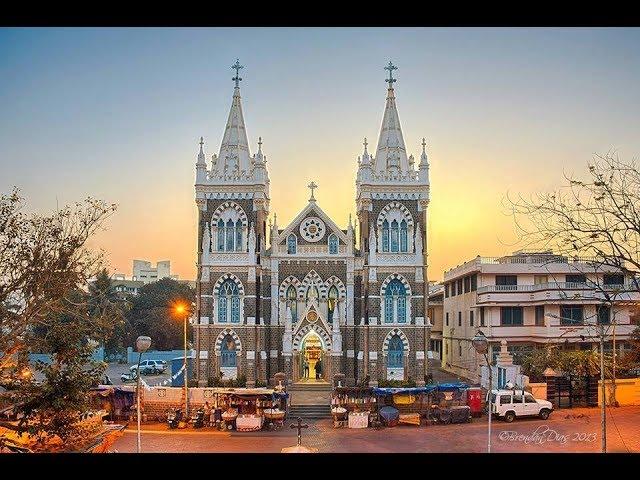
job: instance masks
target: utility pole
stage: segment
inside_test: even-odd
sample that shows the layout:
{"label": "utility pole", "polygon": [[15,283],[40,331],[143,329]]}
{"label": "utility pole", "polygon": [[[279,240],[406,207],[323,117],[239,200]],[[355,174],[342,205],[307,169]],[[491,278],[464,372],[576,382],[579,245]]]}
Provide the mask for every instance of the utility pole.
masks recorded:
{"label": "utility pole", "polygon": [[601,324],[599,333],[600,337],[600,365],[601,397],[602,395],[601,404],[601,453],[606,453],[606,391],[605,384],[604,361],[604,325]]}

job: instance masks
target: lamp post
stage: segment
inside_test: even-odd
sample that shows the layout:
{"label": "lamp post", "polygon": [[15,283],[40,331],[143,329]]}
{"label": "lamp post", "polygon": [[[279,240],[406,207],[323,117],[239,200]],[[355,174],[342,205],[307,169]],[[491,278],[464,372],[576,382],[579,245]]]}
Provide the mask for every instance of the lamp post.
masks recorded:
{"label": "lamp post", "polygon": [[137,402],[137,452],[141,454],[141,419],[140,396],[140,366],[142,354],[147,351],[151,344],[151,338],[147,336],[139,336],[136,340],[136,348],[139,353],[139,355],[136,372],[137,382],[136,392]]}
{"label": "lamp post", "polygon": [[471,340],[472,345],[477,353],[484,354],[489,371],[488,406],[488,430],[487,453],[491,453],[491,437],[492,415],[492,369],[488,354],[489,346],[488,338],[480,331]]}
{"label": "lamp post", "polygon": [[176,305],[175,309],[177,314],[183,316],[184,328],[184,345],[183,382],[185,398],[185,418],[189,419],[188,414],[188,378],[187,355],[187,322],[188,310],[184,304],[181,303]]}

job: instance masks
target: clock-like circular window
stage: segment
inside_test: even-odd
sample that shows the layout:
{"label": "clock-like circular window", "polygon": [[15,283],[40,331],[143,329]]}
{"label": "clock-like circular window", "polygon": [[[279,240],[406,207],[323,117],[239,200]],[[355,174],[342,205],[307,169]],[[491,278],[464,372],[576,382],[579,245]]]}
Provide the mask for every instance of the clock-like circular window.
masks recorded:
{"label": "clock-like circular window", "polygon": [[314,217],[308,217],[301,223],[300,228],[300,233],[304,239],[310,242],[317,242],[322,239],[326,231],[326,227],[324,223],[320,218]]}

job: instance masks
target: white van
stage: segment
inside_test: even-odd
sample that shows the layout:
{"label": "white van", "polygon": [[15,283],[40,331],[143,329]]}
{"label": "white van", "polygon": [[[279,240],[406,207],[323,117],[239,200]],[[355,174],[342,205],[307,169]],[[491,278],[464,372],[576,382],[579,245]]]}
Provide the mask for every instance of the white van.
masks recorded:
{"label": "white van", "polygon": [[503,418],[506,422],[512,422],[516,417],[537,416],[545,421],[553,410],[553,406],[549,401],[535,398],[528,392],[521,390],[492,390],[492,411],[494,415],[499,418]]}

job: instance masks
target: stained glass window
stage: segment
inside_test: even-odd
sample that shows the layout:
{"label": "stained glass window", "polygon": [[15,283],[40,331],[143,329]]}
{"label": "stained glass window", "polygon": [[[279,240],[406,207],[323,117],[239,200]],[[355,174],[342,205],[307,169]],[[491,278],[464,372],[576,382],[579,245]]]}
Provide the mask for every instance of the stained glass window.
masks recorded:
{"label": "stained glass window", "polygon": [[226,251],[233,251],[234,249],[234,243],[235,231],[234,222],[230,219],[229,219],[226,224]]}
{"label": "stained glass window", "polygon": [[242,241],[243,237],[242,232],[242,224],[241,220],[237,220],[235,228],[236,229],[235,234],[236,237],[235,242],[235,250],[237,251],[241,251],[242,249]]}
{"label": "stained glass window", "polygon": [[336,235],[335,234],[331,234],[328,241],[329,245],[329,253],[332,254],[337,254],[338,252],[338,239]]}
{"label": "stained glass window", "polygon": [[217,234],[218,242],[218,251],[223,251],[225,250],[224,246],[225,242],[225,227],[224,222],[223,220],[219,220],[217,226],[218,224],[218,230]]}
{"label": "stained glass window", "polygon": [[383,222],[382,235],[382,251],[385,252],[389,252],[389,224],[386,218]]}
{"label": "stained glass window", "polygon": [[240,323],[240,305],[239,290],[237,284],[231,279],[227,279],[220,287],[218,294],[218,322],[227,322]]}
{"label": "stained glass window", "polygon": [[398,335],[394,335],[389,341],[388,348],[388,368],[403,368],[404,364],[404,348],[402,340]]}
{"label": "stained glass window", "polygon": [[391,223],[390,233],[391,239],[391,252],[398,252],[399,246],[399,240],[398,223],[395,219]]}
{"label": "stained glass window", "polygon": [[297,238],[295,234],[291,234],[288,236],[287,243],[287,253],[290,254],[296,254],[297,246]]}
{"label": "stained glass window", "polygon": [[402,252],[406,252],[408,251],[407,230],[407,224],[406,220],[403,219],[400,224],[400,251]]}
{"label": "stained glass window", "polygon": [[289,286],[287,290],[286,299],[287,297],[287,302],[290,308],[293,322],[297,322],[297,306],[296,291],[293,286]]}

